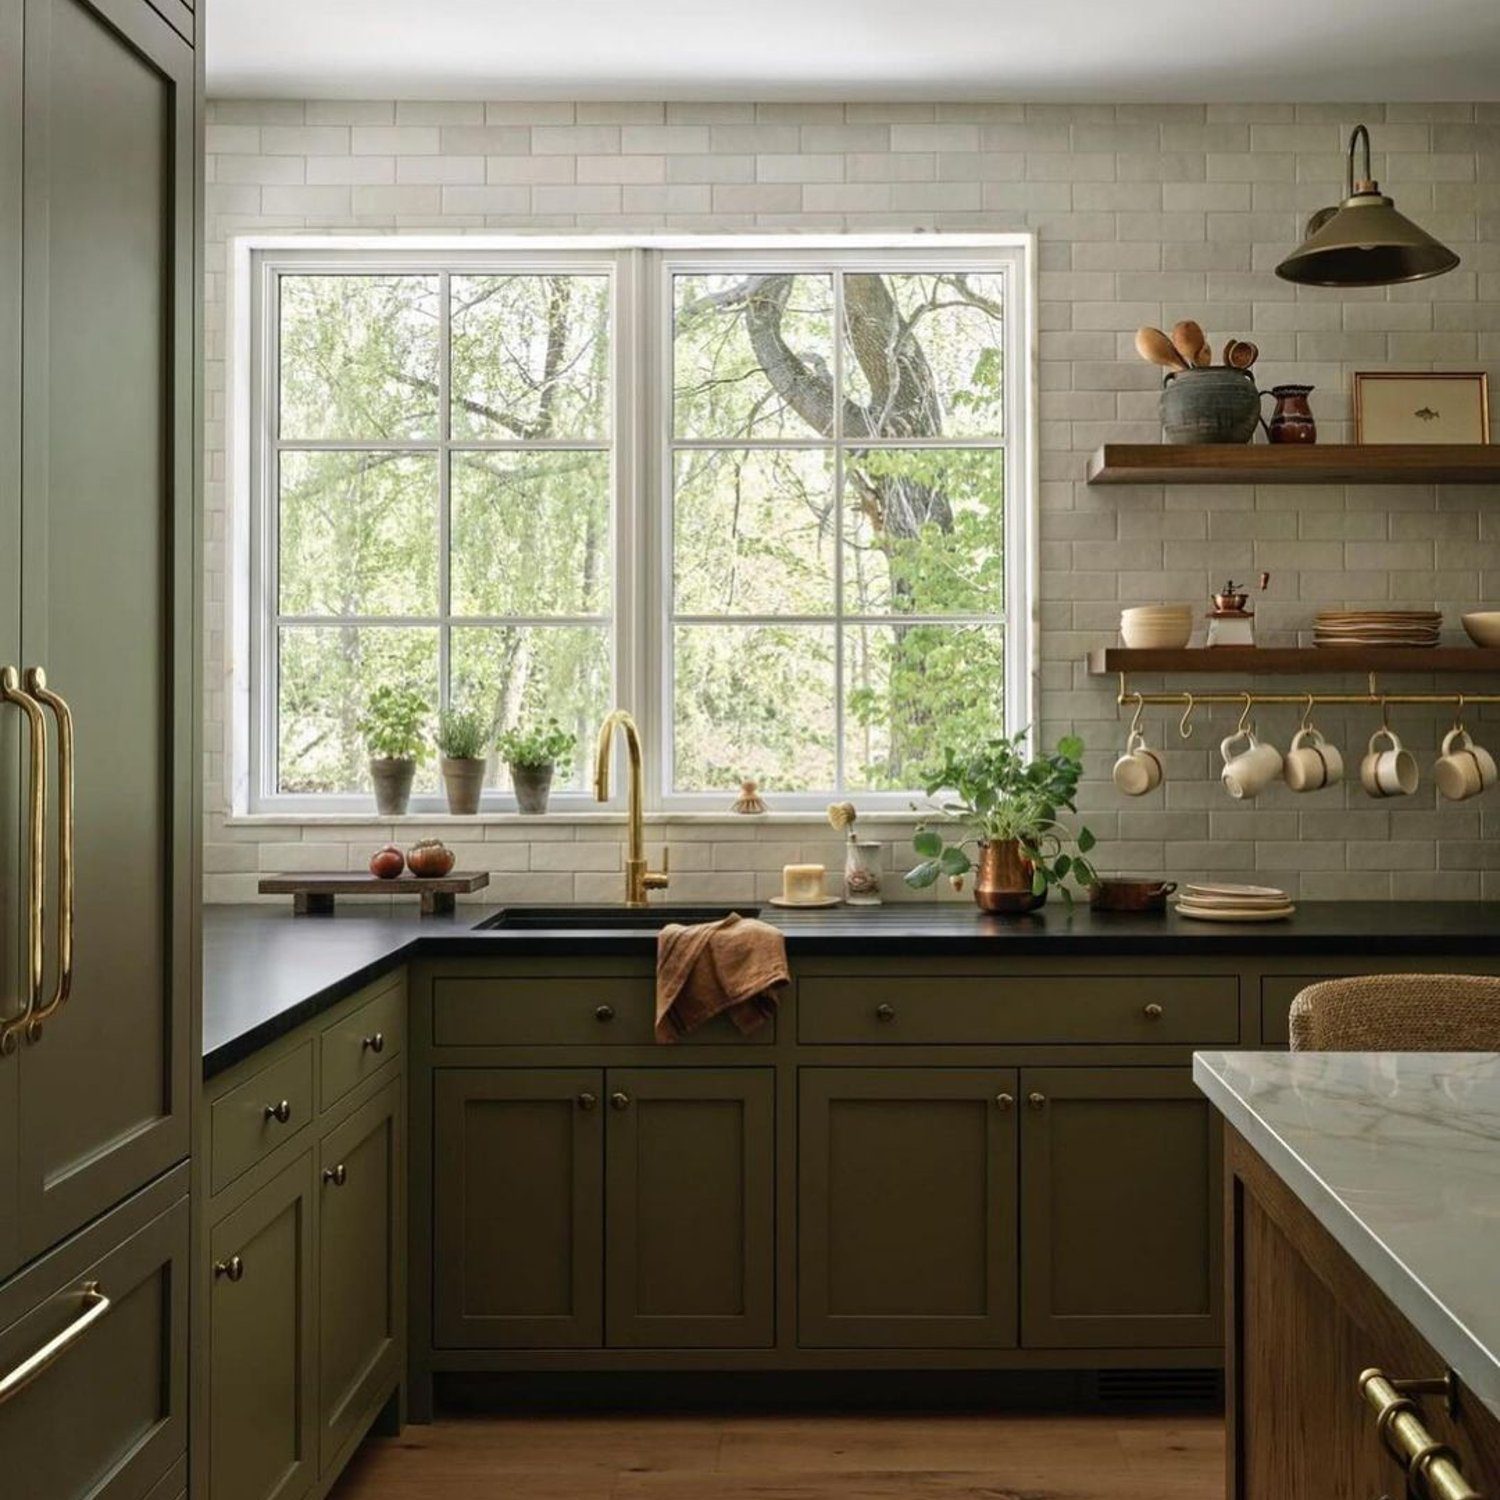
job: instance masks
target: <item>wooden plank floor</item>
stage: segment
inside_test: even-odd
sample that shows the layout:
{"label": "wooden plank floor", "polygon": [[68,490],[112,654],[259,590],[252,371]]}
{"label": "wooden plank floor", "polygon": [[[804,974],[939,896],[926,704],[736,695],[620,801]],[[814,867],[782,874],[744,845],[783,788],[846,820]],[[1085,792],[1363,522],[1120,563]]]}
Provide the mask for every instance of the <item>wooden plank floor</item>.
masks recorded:
{"label": "wooden plank floor", "polygon": [[407,1429],[400,1439],[371,1439],[328,1500],[815,1500],[1170,1500],[1223,1500],[1223,1424],[1217,1416],[957,1414],[755,1415],[462,1416]]}

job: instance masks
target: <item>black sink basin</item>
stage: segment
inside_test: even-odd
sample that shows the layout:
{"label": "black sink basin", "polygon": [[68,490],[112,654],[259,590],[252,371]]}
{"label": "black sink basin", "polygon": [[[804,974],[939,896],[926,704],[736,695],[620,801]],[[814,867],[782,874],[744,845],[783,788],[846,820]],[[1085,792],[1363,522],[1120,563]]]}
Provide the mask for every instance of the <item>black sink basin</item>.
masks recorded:
{"label": "black sink basin", "polygon": [[670,904],[663,903],[641,908],[602,904],[598,905],[576,904],[510,906],[492,914],[479,923],[476,930],[510,929],[655,929],[670,923],[689,924],[716,921],[734,912],[747,917],[758,916],[760,907],[752,904],[725,906]]}

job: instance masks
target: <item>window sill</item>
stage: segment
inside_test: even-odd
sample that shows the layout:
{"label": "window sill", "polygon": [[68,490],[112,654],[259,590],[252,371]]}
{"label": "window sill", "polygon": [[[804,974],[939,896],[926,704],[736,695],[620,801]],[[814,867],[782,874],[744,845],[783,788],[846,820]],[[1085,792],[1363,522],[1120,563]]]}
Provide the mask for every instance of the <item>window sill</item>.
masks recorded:
{"label": "window sill", "polygon": [[[628,817],[624,809],[586,812],[557,811],[539,815],[525,815],[513,812],[483,812],[473,815],[456,815],[434,811],[409,813],[398,817],[381,816],[372,809],[367,813],[291,812],[231,813],[223,820],[227,827],[378,826],[389,827],[439,826],[457,829],[467,827],[526,827],[549,825],[624,825]],[[676,811],[646,811],[644,821],[651,826],[678,824],[740,826],[828,825],[826,811],[811,809],[746,815],[723,812]],[[861,812],[859,823],[910,825],[931,817],[931,812],[902,808]]]}

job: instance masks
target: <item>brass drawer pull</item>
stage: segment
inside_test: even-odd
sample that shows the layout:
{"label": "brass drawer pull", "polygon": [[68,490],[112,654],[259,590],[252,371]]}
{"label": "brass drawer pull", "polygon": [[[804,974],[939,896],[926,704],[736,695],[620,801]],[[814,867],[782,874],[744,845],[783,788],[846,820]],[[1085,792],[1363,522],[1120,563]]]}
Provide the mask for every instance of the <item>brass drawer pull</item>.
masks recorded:
{"label": "brass drawer pull", "polygon": [[384,1051],[385,1045],[385,1039],[382,1032],[376,1031],[372,1035],[364,1037],[361,1042],[362,1050],[367,1050],[378,1055]]}
{"label": "brass drawer pull", "polygon": [[27,1387],[110,1311],[111,1299],[101,1291],[97,1282],[89,1281],[82,1288],[82,1309],[79,1315],[60,1332],[0,1379],[0,1406]]}
{"label": "brass drawer pull", "polygon": [[599,1023],[608,1023],[614,1019],[615,1013],[613,1007],[607,1004],[600,1004],[595,1008],[594,1017]]}
{"label": "brass drawer pull", "polygon": [[875,1007],[875,1017],[882,1022],[890,1022],[894,1020],[896,1015],[895,1009],[892,1005],[882,1002]]}
{"label": "brass drawer pull", "polygon": [[630,1096],[623,1092],[615,1092],[611,1094],[610,1102],[612,1107],[618,1111],[622,1111],[628,1108],[631,1102]]}
{"label": "brass drawer pull", "polygon": [[1407,1473],[1411,1493],[1432,1500],[1481,1500],[1480,1494],[1469,1485],[1459,1469],[1452,1449],[1434,1439],[1422,1423],[1413,1395],[1451,1392],[1450,1381],[1392,1381],[1378,1369],[1367,1369],[1359,1375],[1358,1388],[1376,1414],[1376,1430],[1384,1446]]}
{"label": "brass drawer pull", "polygon": [[13,666],[0,670],[0,701],[12,703],[23,711],[28,721],[29,766],[29,787],[27,829],[26,991],[22,1011],[0,1023],[0,1054],[8,1054],[15,1049],[20,1033],[28,1027],[40,1001],[44,970],[44,896],[46,793],[46,724],[42,710],[34,698],[20,687],[19,675]]}
{"label": "brass drawer pull", "polygon": [[1161,1019],[1164,1013],[1164,1007],[1158,1002],[1148,1002],[1143,1008],[1143,1013],[1146,1019],[1153,1021]]}
{"label": "brass drawer pull", "polygon": [[580,1109],[586,1112],[594,1110],[598,1102],[596,1095],[590,1092],[582,1092],[577,1097],[577,1103]]}
{"label": "brass drawer pull", "polygon": [[67,701],[47,687],[45,672],[39,667],[26,668],[23,677],[26,690],[40,703],[52,711],[58,730],[58,797],[57,826],[58,848],[57,970],[51,997],[33,1011],[27,1026],[27,1041],[40,1040],[42,1023],[54,1014],[70,997],[73,972],[75,899],[75,758],[73,720]]}
{"label": "brass drawer pull", "polygon": [[339,1163],[332,1167],[323,1169],[322,1177],[323,1183],[336,1187],[343,1187],[347,1181],[347,1168],[345,1163]]}
{"label": "brass drawer pull", "polygon": [[1001,1092],[995,1096],[995,1102],[1002,1111],[1008,1111],[1012,1109],[1015,1101],[1013,1095],[1007,1092]]}
{"label": "brass drawer pull", "polygon": [[274,1104],[267,1104],[264,1108],[264,1118],[268,1121],[274,1120],[279,1123],[285,1124],[290,1120],[292,1112],[291,1102],[285,1098]]}
{"label": "brass drawer pull", "polygon": [[217,1262],[214,1267],[214,1274],[216,1279],[222,1278],[232,1283],[237,1283],[243,1279],[245,1270],[244,1263],[240,1255],[235,1254],[222,1261]]}
{"label": "brass drawer pull", "polygon": [[1030,1108],[1037,1110],[1044,1108],[1047,1102],[1046,1096],[1040,1092],[1033,1091],[1028,1094],[1027,1101]]}

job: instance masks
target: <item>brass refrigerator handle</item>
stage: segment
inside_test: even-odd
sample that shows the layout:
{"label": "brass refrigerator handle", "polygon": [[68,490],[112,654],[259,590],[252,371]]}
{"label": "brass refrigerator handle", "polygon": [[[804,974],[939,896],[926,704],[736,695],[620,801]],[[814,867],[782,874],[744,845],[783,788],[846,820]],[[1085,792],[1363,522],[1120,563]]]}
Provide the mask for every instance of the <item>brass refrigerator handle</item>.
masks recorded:
{"label": "brass refrigerator handle", "polygon": [[57,971],[51,997],[37,1007],[28,1019],[26,1031],[28,1042],[40,1039],[41,1025],[69,999],[73,975],[75,898],[75,753],[73,719],[67,700],[47,687],[45,674],[41,666],[24,669],[25,689],[54,715],[58,736],[58,799],[57,822],[58,844]]}
{"label": "brass refrigerator handle", "polygon": [[1434,1440],[1421,1420],[1417,1405],[1409,1393],[1437,1392],[1437,1382],[1393,1381],[1377,1368],[1362,1371],[1358,1381],[1358,1389],[1376,1413],[1376,1430],[1383,1444],[1407,1474],[1412,1493],[1426,1500],[1483,1500],[1462,1475],[1451,1447]]}
{"label": "brass refrigerator handle", "polygon": [[43,979],[44,947],[43,929],[44,907],[46,784],[46,723],[39,704],[21,686],[16,668],[7,666],[0,670],[0,700],[18,706],[28,718],[30,762],[27,850],[29,871],[28,882],[26,958],[26,999],[22,1013],[0,1022],[0,1056],[14,1051],[20,1034],[29,1024],[40,998]]}
{"label": "brass refrigerator handle", "polygon": [[110,1311],[112,1301],[100,1288],[97,1282],[89,1281],[82,1288],[82,1311],[65,1328],[0,1379],[0,1406],[32,1383]]}

